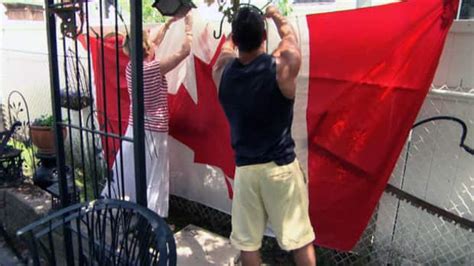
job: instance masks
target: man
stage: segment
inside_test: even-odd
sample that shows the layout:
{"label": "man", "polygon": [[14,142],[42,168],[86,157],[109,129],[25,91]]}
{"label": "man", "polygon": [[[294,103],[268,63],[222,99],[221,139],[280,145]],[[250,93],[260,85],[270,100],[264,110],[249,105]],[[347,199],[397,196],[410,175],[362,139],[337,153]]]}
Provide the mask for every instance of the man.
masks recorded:
{"label": "man", "polygon": [[[213,79],[219,89],[219,99],[230,124],[232,145],[235,153],[236,168],[232,214],[232,228],[231,241],[234,246],[241,251],[241,259],[244,266],[261,264],[259,251],[266,226],[269,222],[282,249],[292,251],[297,265],[316,265],[316,258],[312,243],[315,237],[308,213],[308,205],[307,182],[301,170],[294,151],[295,146],[291,133],[291,128],[297,76],[301,65],[301,55],[296,34],[291,26],[275,7],[266,8],[266,17],[273,19],[278,29],[281,40],[277,49],[270,55],[265,53],[266,32],[264,18],[260,11],[251,7],[242,7],[235,16],[232,25],[232,35],[223,46],[221,53],[213,70]],[[234,50],[238,47],[238,56]]]}

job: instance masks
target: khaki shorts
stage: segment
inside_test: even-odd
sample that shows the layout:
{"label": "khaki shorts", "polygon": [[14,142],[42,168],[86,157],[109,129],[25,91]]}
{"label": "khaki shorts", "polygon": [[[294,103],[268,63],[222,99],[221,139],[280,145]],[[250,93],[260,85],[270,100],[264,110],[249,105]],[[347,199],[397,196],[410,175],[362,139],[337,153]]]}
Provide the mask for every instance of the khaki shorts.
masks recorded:
{"label": "khaki shorts", "polygon": [[232,207],[232,233],[230,238],[233,246],[242,251],[255,251],[260,249],[263,236],[267,223],[269,222],[281,248],[285,250],[293,250],[303,247],[315,240],[314,232],[310,222],[308,210],[309,205],[306,179],[297,160],[284,166],[278,166],[274,162],[268,163],[237,167],[234,183],[234,195]]}

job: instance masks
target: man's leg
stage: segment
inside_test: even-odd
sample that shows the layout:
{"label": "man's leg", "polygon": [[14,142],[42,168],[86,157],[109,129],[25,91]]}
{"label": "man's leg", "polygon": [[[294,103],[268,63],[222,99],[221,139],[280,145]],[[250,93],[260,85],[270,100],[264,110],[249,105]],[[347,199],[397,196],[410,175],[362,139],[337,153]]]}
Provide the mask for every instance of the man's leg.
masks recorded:
{"label": "man's leg", "polygon": [[289,250],[293,251],[297,265],[309,265],[314,266],[316,262],[313,244],[315,237],[309,216],[309,205],[306,179],[296,159],[293,163],[281,166],[275,164],[267,169],[267,175],[259,179],[262,184],[260,185],[262,196],[266,210],[268,214],[270,223],[280,246],[284,250]]}
{"label": "man's leg", "polygon": [[245,251],[241,251],[241,258],[242,266],[258,266],[261,264],[261,260],[259,251],[250,251],[252,252]]}
{"label": "man's leg", "polygon": [[232,245],[237,249],[241,251],[241,257],[242,265],[247,266],[260,265],[260,256],[259,251],[265,228],[267,221],[266,215],[262,200],[260,196],[259,180],[260,174],[258,169],[262,167],[256,166],[237,167],[235,174],[234,185],[234,195],[232,205],[232,232],[230,238]]}
{"label": "man's leg", "polygon": [[293,253],[294,260],[297,266],[315,266],[316,264],[316,257],[314,247],[312,243],[309,244],[301,248],[294,250]]}

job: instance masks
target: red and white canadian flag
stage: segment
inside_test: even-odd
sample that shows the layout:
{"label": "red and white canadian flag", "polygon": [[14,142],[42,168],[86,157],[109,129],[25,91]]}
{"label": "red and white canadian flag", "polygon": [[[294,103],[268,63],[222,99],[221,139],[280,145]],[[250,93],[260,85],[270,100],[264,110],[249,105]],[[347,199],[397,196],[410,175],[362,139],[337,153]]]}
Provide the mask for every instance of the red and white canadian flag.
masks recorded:
{"label": "red and white canadian flag", "polygon": [[[351,250],[367,225],[385,187],[414,121],[427,93],[434,76],[449,28],[456,13],[459,0],[408,0],[398,3],[354,10],[296,17],[291,20],[299,34],[303,56],[303,64],[299,79],[293,130],[299,160],[304,164],[309,178],[310,214],[316,233],[316,243],[321,246],[342,250]],[[234,166],[228,124],[218,101],[216,88],[210,75],[222,41],[213,39],[210,25],[196,19],[194,30],[196,39],[193,45],[193,55],[179,67],[168,75],[169,82],[171,170],[171,193],[196,201],[226,212],[230,212]],[[182,24],[173,25],[157,55],[165,55],[177,48],[175,43],[183,38]],[[119,110],[112,99],[106,107],[110,118],[118,124],[118,119],[113,117],[113,110]],[[278,37],[271,27],[269,33],[270,48],[278,43]],[[128,102],[122,98],[122,112],[128,114]],[[110,83],[108,95],[116,93],[118,87]],[[115,75],[115,64],[111,64],[105,71]],[[113,55],[115,51],[112,45],[107,52]],[[100,68],[96,67],[95,76],[100,76]],[[97,102],[101,101],[98,89]],[[126,93],[126,88],[121,88],[122,94]],[[116,156],[109,155],[112,162]]]}

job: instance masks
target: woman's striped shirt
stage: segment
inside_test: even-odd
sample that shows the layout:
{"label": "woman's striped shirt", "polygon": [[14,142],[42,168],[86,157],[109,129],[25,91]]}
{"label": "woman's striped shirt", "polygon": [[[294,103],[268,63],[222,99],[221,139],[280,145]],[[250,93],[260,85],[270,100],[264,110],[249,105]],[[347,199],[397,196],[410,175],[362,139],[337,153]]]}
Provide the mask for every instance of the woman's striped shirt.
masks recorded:
{"label": "woman's striped shirt", "polygon": [[[158,132],[168,132],[169,126],[169,112],[167,92],[168,92],[168,87],[166,77],[161,72],[159,60],[154,60],[149,62],[143,62],[143,84],[145,112],[145,129],[148,130]],[[126,75],[128,90],[130,97],[130,108],[129,125],[133,125],[132,96],[132,74],[131,61],[126,68]]]}

